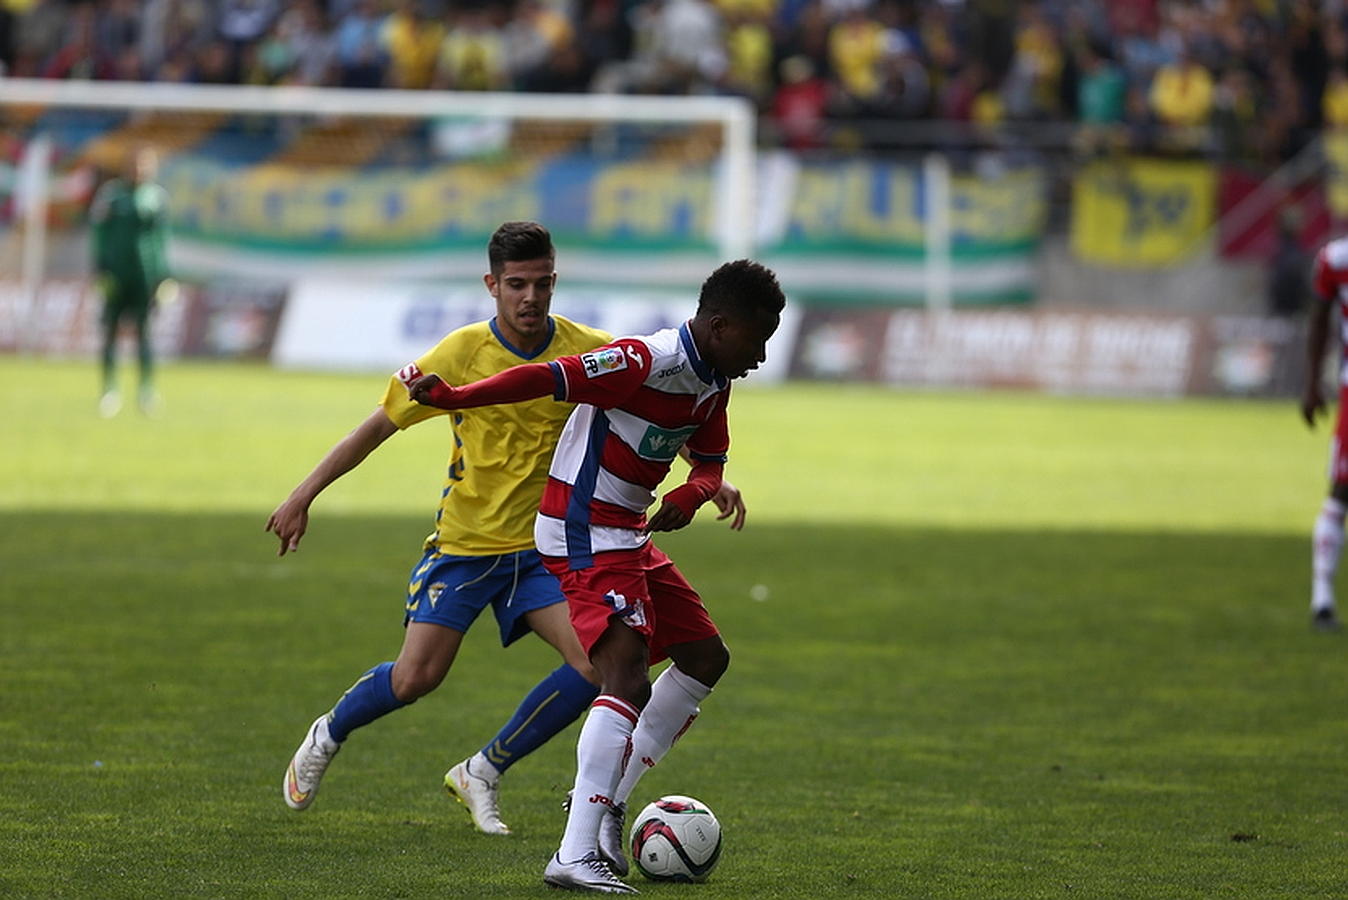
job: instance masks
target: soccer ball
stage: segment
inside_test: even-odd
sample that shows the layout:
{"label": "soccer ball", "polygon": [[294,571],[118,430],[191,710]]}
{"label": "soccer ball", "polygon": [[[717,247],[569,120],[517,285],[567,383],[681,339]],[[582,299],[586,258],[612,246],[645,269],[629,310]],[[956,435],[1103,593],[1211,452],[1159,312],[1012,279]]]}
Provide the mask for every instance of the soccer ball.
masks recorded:
{"label": "soccer ball", "polygon": [[722,844],[721,827],[716,817],[704,803],[688,796],[671,795],[662,797],[643,808],[635,818],[631,831],[631,850],[636,866],[646,878],[656,881],[701,882],[709,876],[719,861]]}

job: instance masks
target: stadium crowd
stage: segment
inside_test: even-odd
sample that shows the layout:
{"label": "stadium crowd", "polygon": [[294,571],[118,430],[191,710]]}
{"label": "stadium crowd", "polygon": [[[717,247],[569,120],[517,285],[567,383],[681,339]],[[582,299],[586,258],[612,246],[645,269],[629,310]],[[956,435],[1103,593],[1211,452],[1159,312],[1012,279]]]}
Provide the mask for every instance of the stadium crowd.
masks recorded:
{"label": "stadium crowd", "polygon": [[1318,127],[1348,125],[1348,5],[1339,0],[1038,0],[349,0],[0,0],[0,66],[14,76],[483,90],[739,93],[755,100],[782,144],[803,149],[848,140],[867,143],[866,123],[889,128],[922,120],[964,123],[970,128],[1007,123],[1068,123],[1079,148],[1114,147],[1270,162],[1285,159]]}

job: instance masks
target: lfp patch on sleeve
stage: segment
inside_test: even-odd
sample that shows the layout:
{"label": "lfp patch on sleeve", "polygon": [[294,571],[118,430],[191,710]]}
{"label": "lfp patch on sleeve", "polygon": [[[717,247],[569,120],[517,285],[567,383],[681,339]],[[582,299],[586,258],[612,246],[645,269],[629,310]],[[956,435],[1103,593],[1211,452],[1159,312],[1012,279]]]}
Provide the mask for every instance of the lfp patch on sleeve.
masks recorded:
{"label": "lfp patch on sleeve", "polygon": [[581,354],[579,357],[583,365],[587,378],[592,378],[602,375],[623,370],[627,367],[627,361],[621,348],[609,347]]}
{"label": "lfp patch on sleeve", "polygon": [[415,362],[409,364],[398,371],[394,376],[403,384],[410,387],[411,383],[422,376],[423,374]]}

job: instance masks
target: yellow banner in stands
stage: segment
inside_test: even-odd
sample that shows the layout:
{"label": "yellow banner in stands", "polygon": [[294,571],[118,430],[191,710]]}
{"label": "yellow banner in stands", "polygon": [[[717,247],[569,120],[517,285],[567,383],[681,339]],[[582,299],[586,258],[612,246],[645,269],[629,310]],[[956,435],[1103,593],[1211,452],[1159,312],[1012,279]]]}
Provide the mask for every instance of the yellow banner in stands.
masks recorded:
{"label": "yellow banner in stands", "polygon": [[1214,220],[1216,172],[1212,166],[1202,162],[1127,159],[1089,164],[1074,178],[1071,235],[1072,248],[1082,261],[1104,265],[1145,267],[1181,263],[1198,251]]}

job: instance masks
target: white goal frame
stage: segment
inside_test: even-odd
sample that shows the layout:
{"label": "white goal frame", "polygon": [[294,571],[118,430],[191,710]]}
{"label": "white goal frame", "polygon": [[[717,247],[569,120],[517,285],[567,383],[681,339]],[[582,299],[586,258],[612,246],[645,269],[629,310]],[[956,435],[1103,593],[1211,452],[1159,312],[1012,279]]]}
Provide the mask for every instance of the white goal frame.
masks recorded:
{"label": "white goal frame", "polygon": [[[477,117],[601,123],[718,124],[722,129],[713,214],[714,242],[722,261],[751,256],[755,245],[756,120],[754,108],[745,98],[701,96],[646,96],[603,94],[547,94],[356,89],[297,86],[250,86],[0,78],[0,106],[31,106],[139,111],[199,111],[270,115],[306,115],[381,118]],[[24,237],[26,249],[32,241],[43,242],[44,234],[31,234],[31,217]],[[25,283],[34,283],[41,278],[41,272],[25,272]],[[39,255],[25,251],[25,259]]]}

